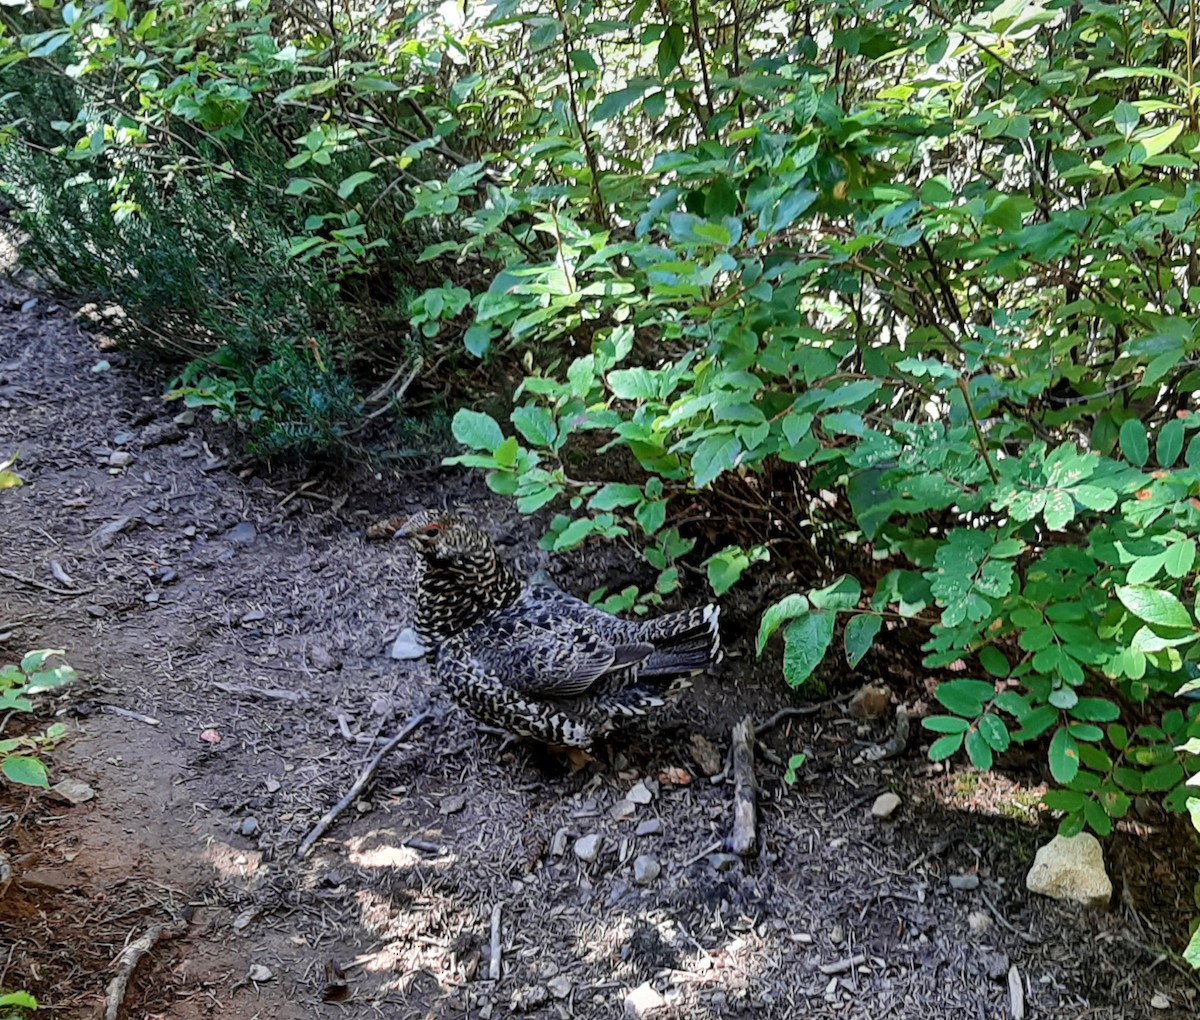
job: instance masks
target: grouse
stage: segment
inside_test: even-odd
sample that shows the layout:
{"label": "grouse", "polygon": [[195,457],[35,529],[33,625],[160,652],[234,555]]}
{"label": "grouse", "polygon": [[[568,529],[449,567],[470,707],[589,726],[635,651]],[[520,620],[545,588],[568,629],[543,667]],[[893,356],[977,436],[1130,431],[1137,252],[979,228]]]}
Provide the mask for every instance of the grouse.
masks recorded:
{"label": "grouse", "polygon": [[394,535],[409,541],[424,562],[417,594],[416,633],[434,654],[433,676],[460,706],[484,723],[548,744],[586,749],[619,724],[663,706],[690,685],[690,678],[720,662],[719,607],[712,604],[643,621],[626,621],[546,584],[522,584],[503,562],[488,534],[455,514],[424,509],[405,520]]}

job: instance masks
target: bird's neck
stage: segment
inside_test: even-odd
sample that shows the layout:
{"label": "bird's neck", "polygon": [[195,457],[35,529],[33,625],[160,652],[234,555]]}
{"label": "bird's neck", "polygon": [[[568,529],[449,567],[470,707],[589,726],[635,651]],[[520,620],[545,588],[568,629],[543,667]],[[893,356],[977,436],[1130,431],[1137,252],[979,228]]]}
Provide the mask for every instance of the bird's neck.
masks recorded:
{"label": "bird's neck", "polygon": [[494,551],[480,552],[469,558],[452,561],[429,560],[425,563],[418,594],[417,632],[423,639],[436,643],[470,627],[488,614],[515,604],[519,599],[523,586]]}

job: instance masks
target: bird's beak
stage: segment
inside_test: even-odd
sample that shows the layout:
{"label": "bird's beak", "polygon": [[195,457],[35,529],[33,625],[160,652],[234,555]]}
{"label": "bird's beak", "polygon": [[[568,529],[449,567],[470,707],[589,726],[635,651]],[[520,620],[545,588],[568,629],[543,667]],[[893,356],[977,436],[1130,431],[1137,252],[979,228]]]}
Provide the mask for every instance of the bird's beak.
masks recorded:
{"label": "bird's beak", "polygon": [[393,538],[406,539],[410,537],[410,533],[406,527],[402,527],[394,533]]}

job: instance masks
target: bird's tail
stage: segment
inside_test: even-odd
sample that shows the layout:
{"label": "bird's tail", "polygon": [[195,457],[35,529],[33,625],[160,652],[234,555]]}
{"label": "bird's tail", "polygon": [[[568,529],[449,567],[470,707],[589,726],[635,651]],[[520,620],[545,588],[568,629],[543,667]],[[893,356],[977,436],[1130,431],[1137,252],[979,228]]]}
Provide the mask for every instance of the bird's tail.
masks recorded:
{"label": "bird's tail", "polygon": [[653,644],[655,649],[638,672],[642,676],[684,676],[701,672],[717,664],[721,659],[718,605],[709,605],[660,617],[643,623],[638,634],[639,640]]}

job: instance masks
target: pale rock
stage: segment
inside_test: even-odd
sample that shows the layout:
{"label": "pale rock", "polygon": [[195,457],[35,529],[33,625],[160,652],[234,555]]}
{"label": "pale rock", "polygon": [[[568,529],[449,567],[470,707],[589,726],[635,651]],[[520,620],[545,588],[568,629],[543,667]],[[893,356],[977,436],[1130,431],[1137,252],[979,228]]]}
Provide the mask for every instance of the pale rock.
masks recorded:
{"label": "pale rock", "polygon": [[1092,908],[1103,909],[1108,906],[1113,892],[1112,884],[1105,870],[1101,845],[1093,834],[1084,832],[1071,837],[1058,836],[1037,850],[1034,862],[1026,878],[1026,886],[1029,891],[1056,899],[1073,901]]}
{"label": "pale rock", "polygon": [[558,975],[547,983],[547,989],[554,998],[559,999],[565,999],[570,995],[573,986],[570,978],[565,975]]}
{"label": "pale rock", "polygon": [[949,877],[949,885],[954,889],[958,891],[971,891],[977,889],[981,883],[978,874],[967,874],[953,875]]}
{"label": "pale rock", "polygon": [[402,630],[394,641],[389,651],[389,655],[392,659],[401,660],[414,660],[422,658],[426,653],[427,649],[416,634],[414,628],[408,627]]}
{"label": "pale rock", "polygon": [[993,923],[992,919],[989,914],[979,911],[970,912],[967,919],[969,928],[973,934],[982,934],[987,932],[992,927]]}
{"label": "pale rock", "polygon": [[901,798],[893,792],[886,792],[877,797],[871,807],[871,814],[878,819],[885,819],[891,816],[901,804]]}
{"label": "pale rock", "polygon": [[132,464],[135,458],[133,454],[127,451],[116,451],[109,456],[108,461],[109,466],[116,468],[125,468]]}
{"label": "pale rock", "polygon": [[623,799],[612,806],[609,812],[614,821],[625,821],[631,818],[636,812],[636,806],[631,800]]}
{"label": "pale rock", "polygon": [[49,793],[58,799],[72,805],[78,805],[93,799],[95,792],[88,784],[71,778],[65,778],[50,788]]}
{"label": "pale rock", "polygon": [[628,792],[627,799],[636,805],[646,805],[650,803],[653,798],[653,795],[644,782],[639,782]]}
{"label": "pale rock", "polygon": [[650,885],[661,875],[661,866],[658,860],[652,855],[639,855],[634,862],[634,881],[640,885]]}
{"label": "pale rock", "polygon": [[569,829],[565,827],[560,827],[555,833],[551,842],[550,852],[552,856],[560,857],[564,855],[566,851],[567,841],[569,837]]}
{"label": "pale rock", "polygon": [[247,976],[250,981],[260,983],[272,980],[274,976],[272,971],[264,965],[260,964],[253,964],[249,969]]}
{"label": "pale rock", "polygon": [[593,862],[599,857],[602,841],[600,835],[592,834],[578,838],[574,845],[574,853],[581,860],[588,863]]}
{"label": "pale rock", "polygon": [[666,1004],[665,1000],[653,987],[650,983],[646,982],[628,993],[624,1000],[624,1013],[627,1018],[640,1018],[655,1010],[663,1008]]}
{"label": "pale rock", "polygon": [[1151,1007],[1155,1009],[1162,1010],[1169,1009],[1171,1005],[1170,999],[1165,995],[1161,993],[1157,993],[1151,998],[1150,1003]]}
{"label": "pale rock", "polygon": [[641,821],[638,825],[635,831],[635,835],[641,837],[655,835],[660,835],[664,831],[661,819],[656,818],[652,818]]}

